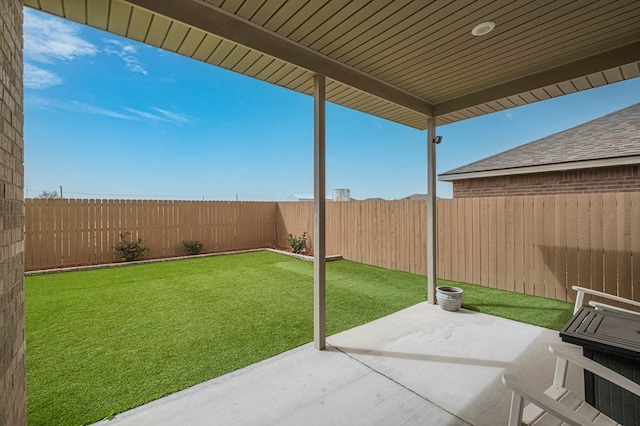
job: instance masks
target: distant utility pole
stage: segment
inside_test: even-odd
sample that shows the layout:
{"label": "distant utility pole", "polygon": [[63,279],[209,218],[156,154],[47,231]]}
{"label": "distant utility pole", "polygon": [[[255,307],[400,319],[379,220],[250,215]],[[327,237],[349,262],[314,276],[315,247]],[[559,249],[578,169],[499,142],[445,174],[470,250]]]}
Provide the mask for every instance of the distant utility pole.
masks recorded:
{"label": "distant utility pole", "polygon": [[63,198],[63,188],[61,184],[60,187],[60,198]]}
{"label": "distant utility pole", "polygon": [[236,203],[238,200],[238,194],[236,194]]}

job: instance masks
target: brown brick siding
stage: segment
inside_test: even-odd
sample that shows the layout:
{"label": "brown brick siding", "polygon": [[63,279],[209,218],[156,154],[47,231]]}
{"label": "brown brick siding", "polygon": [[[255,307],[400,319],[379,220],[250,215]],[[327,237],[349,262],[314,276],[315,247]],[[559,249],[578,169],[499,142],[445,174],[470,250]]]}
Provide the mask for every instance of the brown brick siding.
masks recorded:
{"label": "brown brick siding", "polygon": [[25,337],[23,260],[24,256],[24,211],[23,188],[24,175],[23,156],[23,112],[22,5],[21,0],[1,0],[0,5],[0,210],[0,425],[26,425]]}
{"label": "brown brick siding", "polygon": [[538,173],[471,179],[463,179],[453,182],[453,198],[475,197],[553,194],[615,192],[631,192],[640,191],[640,165],[625,165],[621,166],[572,170],[543,173]]}

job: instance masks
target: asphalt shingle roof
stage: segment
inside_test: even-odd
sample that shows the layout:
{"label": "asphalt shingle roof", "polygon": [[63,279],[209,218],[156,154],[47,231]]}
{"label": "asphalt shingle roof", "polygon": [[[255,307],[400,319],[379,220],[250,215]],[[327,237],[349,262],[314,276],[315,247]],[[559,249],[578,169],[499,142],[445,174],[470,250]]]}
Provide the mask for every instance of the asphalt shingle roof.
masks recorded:
{"label": "asphalt shingle roof", "polygon": [[619,158],[640,155],[640,103],[631,106],[569,129],[466,165],[441,174],[439,176],[510,169],[536,166],[578,162],[583,161]]}

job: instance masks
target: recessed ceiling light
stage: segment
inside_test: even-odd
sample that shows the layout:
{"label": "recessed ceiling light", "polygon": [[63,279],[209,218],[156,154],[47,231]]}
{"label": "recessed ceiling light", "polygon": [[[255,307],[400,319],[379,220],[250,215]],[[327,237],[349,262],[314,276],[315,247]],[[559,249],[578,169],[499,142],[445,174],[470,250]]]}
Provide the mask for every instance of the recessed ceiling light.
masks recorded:
{"label": "recessed ceiling light", "polygon": [[493,30],[495,26],[495,23],[491,21],[486,21],[488,22],[483,22],[475,26],[471,31],[472,35],[477,36],[481,36],[485,35]]}

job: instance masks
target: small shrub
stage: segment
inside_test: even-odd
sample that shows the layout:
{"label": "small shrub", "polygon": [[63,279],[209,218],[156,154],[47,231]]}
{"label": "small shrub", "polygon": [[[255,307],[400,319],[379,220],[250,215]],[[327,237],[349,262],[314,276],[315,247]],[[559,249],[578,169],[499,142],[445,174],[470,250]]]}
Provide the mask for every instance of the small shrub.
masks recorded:
{"label": "small shrub", "polygon": [[138,238],[137,242],[134,242],[129,239],[130,232],[126,232],[124,233],[120,233],[120,240],[118,244],[114,248],[116,252],[120,257],[126,261],[133,261],[142,258],[149,249],[142,245],[142,240]]}
{"label": "small shrub", "polygon": [[182,244],[185,251],[190,255],[194,255],[198,254],[202,251],[203,245],[203,243],[199,241],[195,240],[191,240],[187,241],[183,241]]}
{"label": "small shrub", "polygon": [[299,253],[303,251],[303,250],[307,250],[306,233],[305,231],[300,237],[290,234],[288,234],[287,241],[291,248],[293,253]]}

